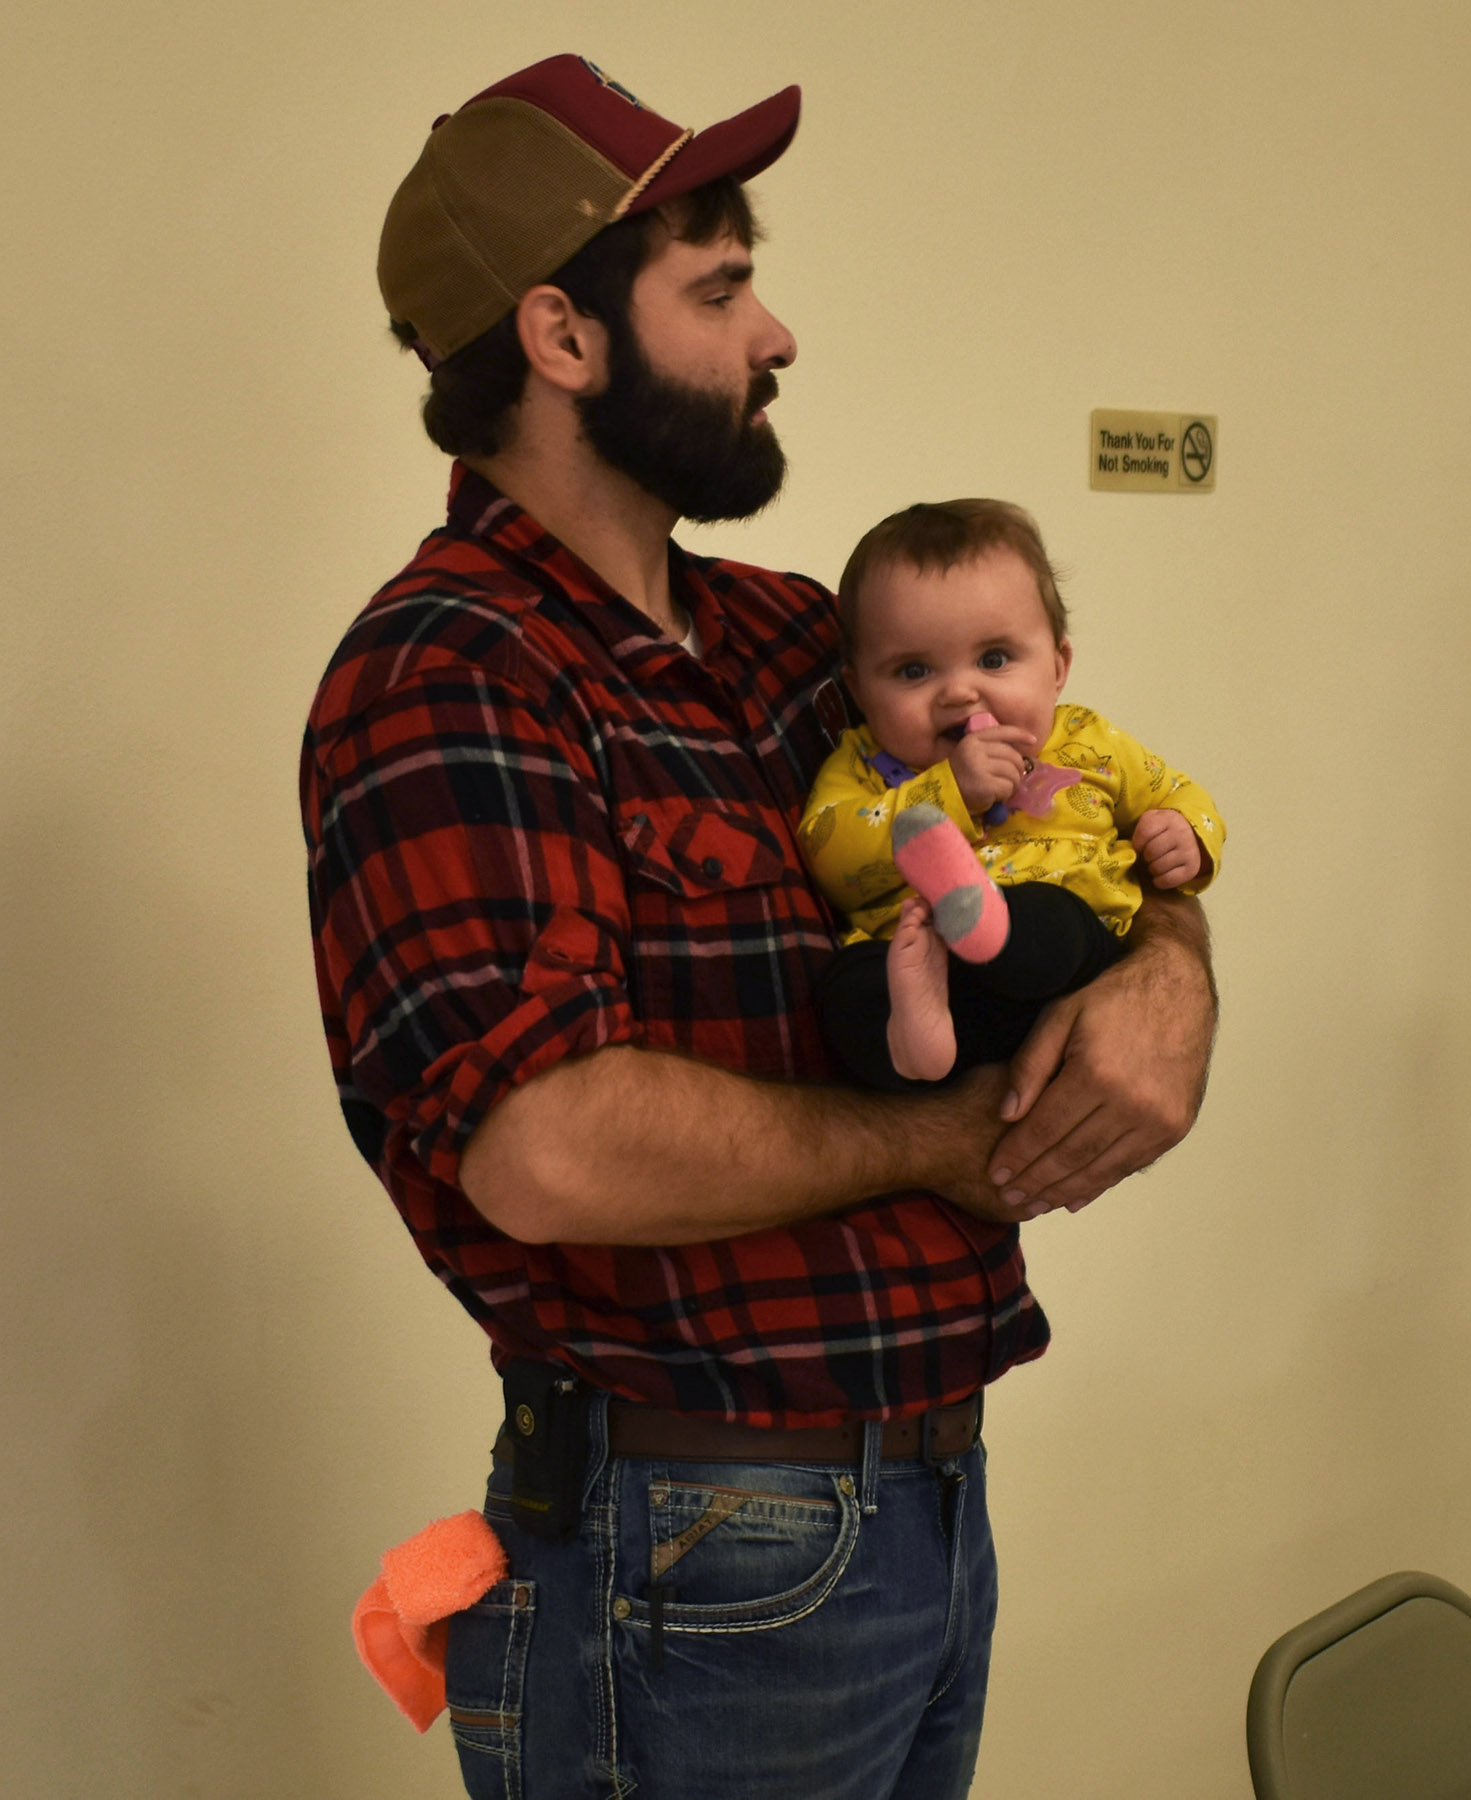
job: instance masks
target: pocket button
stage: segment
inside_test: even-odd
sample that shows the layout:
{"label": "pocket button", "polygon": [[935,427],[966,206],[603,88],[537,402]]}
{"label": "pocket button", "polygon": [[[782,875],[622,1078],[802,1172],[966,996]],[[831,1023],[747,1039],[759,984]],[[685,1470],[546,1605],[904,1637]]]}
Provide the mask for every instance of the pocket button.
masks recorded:
{"label": "pocket button", "polygon": [[723,872],[723,866],[720,859],[712,856],[704,859],[702,866],[703,873],[711,880],[719,878]]}

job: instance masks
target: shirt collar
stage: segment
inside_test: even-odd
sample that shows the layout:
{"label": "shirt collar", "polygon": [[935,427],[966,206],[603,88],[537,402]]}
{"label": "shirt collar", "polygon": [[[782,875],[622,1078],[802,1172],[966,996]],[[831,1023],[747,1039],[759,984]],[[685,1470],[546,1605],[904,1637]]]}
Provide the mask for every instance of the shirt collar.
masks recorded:
{"label": "shirt collar", "polygon": [[[448,527],[491,547],[500,558],[519,564],[538,585],[554,587],[576,604],[580,617],[622,662],[673,653],[680,648],[663,635],[643,611],[616,591],[593,569],[487,479],[457,459],[452,468],[448,502]],[[723,608],[700,563],[671,540],[669,548],[671,592],[693,621],[705,659],[717,651],[724,637]]]}

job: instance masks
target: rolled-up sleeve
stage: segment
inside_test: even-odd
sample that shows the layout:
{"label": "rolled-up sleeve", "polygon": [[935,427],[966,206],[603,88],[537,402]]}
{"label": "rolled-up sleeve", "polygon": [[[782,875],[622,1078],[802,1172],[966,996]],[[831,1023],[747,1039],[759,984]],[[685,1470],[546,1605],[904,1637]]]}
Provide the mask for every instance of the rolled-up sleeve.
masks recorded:
{"label": "rolled-up sleeve", "polygon": [[627,992],[628,909],[624,877],[588,746],[541,694],[507,678],[504,670],[447,658],[389,686],[343,720],[305,761],[303,799],[310,855],[309,875],[323,1006],[338,1022],[339,1083],[401,1133],[430,1175],[452,1184],[469,1134],[507,1090],[570,1055],[643,1038]]}

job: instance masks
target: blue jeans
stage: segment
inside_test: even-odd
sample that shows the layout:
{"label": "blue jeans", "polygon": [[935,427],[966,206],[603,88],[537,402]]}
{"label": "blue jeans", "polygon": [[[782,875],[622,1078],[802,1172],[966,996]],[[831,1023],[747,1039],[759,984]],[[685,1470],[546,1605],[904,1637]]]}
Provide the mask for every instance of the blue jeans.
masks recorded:
{"label": "blue jeans", "polygon": [[996,1602],[995,1556],[986,1508],[983,1446],[943,1465],[879,1460],[877,1427],[868,1427],[862,1463],[834,1466],[673,1462],[608,1457],[602,1400],[595,1402],[584,1515],[578,1535],[557,1544],[527,1535],[511,1520],[509,1468],[492,1471],[485,1513],[508,1553],[511,1574],[450,1623],[446,1678],[452,1727],[471,1800],[708,1800],[965,1800],[979,1744]]}

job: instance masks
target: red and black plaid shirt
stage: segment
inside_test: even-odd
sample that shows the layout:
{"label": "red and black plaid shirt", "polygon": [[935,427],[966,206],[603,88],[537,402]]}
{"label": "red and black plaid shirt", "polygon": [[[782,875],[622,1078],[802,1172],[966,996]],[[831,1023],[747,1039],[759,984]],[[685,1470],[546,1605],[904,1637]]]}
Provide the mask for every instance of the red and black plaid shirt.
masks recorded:
{"label": "red and black plaid shirt", "polygon": [[502,1094],[568,1055],[619,1043],[673,1049],[755,1076],[801,1081],[827,1078],[811,1005],[814,980],[833,947],[831,923],[806,876],[794,835],[809,784],[829,747],[837,641],[831,595],[810,581],[670,550],[674,592],[696,621],[703,655],[695,660],[483,479],[456,466],[448,522],[355,621],[326,672],[312,709],[303,753],[302,794],[321,1005],[344,1112],[356,1143],[388,1188],[427,1263],[491,1335],[496,1355],[557,1356],[616,1394],[692,1413],[778,1427],[907,1415],[960,1397],[1046,1346],[1047,1326],[1026,1285],[1016,1231],[975,1221],[927,1193],[890,1194],[793,1227],[668,1248],[521,1244],[489,1225],[456,1185],[466,1140]]}

